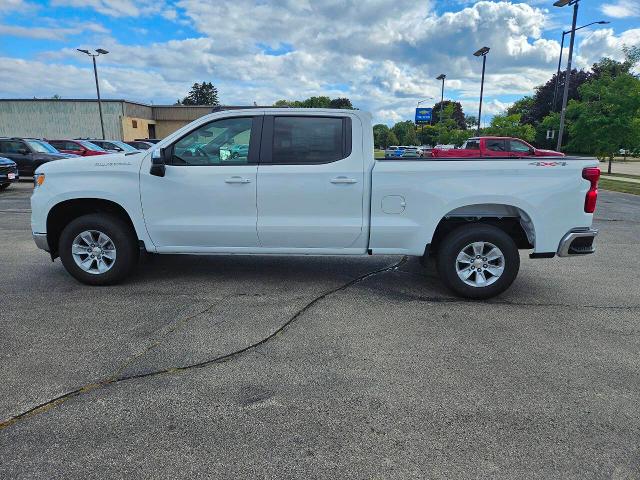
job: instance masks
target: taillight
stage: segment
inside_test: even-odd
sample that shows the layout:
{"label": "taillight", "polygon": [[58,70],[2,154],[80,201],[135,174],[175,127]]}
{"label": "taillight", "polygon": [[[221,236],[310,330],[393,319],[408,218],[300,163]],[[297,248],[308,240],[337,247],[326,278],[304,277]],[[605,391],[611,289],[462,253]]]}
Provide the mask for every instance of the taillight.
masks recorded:
{"label": "taillight", "polygon": [[590,167],[588,168],[584,168],[582,172],[582,177],[590,182],[590,187],[586,195],[584,207],[584,211],[587,213],[593,213],[595,212],[598,193],[598,183],[601,173],[600,169],[596,167]]}

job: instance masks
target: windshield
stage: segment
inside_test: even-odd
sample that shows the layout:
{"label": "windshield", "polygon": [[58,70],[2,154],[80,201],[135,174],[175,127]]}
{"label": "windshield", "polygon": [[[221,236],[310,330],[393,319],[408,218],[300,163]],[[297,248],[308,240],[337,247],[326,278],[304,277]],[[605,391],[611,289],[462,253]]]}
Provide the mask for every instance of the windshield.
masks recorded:
{"label": "windshield", "polygon": [[129,153],[134,153],[139,151],[139,150],[132,146],[120,141],[112,141],[109,143],[112,143],[116,145],[121,148],[124,152]]}
{"label": "windshield", "polygon": [[36,140],[36,142],[40,144],[51,153],[55,153],[60,154],[60,153],[57,149],[47,142],[45,141],[40,140]]}
{"label": "windshield", "polygon": [[26,142],[33,151],[37,153],[59,153],[59,152],[49,145],[49,147],[53,150],[51,150],[44,145],[40,142],[35,140],[25,140]]}
{"label": "windshield", "polygon": [[91,150],[104,152],[105,150],[102,148],[90,142],[86,141],[76,141],[86,148]]}

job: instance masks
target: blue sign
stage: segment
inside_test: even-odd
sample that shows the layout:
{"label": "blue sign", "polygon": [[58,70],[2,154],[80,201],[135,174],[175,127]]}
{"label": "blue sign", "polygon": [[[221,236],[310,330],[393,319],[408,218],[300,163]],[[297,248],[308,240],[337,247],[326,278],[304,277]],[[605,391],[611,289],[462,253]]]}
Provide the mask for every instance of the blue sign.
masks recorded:
{"label": "blue sign", "polygon": [[431,123],[432,117],[432,108],[416,108],[415,118],[415,122],[416,124],[427,123]]}

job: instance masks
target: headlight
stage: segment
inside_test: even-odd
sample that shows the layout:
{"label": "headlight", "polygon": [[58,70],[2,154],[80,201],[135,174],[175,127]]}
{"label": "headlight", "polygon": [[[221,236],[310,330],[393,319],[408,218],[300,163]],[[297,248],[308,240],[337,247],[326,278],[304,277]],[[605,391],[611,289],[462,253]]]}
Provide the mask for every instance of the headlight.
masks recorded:
{"label": "headlight", "polygon": [[45,174],[43,173],[37,173],[35,174],[34,175],[34,187],[36,187],[40,186],[44,183],[45,179]]}

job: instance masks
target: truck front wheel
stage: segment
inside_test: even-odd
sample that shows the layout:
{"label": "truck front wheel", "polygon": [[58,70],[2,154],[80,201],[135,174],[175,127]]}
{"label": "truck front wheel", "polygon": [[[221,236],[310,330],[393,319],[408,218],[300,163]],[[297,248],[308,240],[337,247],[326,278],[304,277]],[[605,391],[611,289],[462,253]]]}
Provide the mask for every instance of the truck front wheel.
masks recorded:
{"label": "truck front wheel", "polygon": [[59,255],[66,270],[75,278],[83,283],[91,285],[110,285],[119,282],[129,274],[135,265],[139,255],[136,238],[129,225],[116,216],[107,214],[88,214],[75,219],[68,224],[61,233],[59,244]]}
{"label": "truck front wheel", "polygon": [[459,295],[467,298],[478,299],[485,299],[493,297],[505,291],[514,281],[519,271],[520,259],[517,247],[513,239],[501,229],[491,225],[474,224],[457,228],[448,234],[441,242],[437,259],[438,272],[444,284]]}

